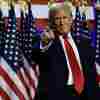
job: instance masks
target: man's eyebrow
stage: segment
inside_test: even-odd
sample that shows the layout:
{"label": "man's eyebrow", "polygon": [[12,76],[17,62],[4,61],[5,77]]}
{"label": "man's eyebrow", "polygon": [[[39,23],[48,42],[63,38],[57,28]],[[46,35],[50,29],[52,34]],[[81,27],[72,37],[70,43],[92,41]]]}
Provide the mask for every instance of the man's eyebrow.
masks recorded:
{"label": "man's eyebrow", "polygon": [[56,18],[54,19],[66,18],[70,18],[70,16],[60,16],[62,17],[57,16],[53,18]]}

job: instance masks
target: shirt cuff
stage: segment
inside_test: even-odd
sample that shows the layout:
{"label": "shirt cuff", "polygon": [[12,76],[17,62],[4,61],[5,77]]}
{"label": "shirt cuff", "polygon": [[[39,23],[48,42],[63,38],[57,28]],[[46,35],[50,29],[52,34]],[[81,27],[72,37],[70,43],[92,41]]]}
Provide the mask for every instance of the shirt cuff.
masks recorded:
{"label": "shirt cuff", "polygon": [[51,40],[47,45],[43,46],[41,41],[40,44],[40,48],[42,52],[43,52],[47,51],[52,44],[53,42],[53,40]]}

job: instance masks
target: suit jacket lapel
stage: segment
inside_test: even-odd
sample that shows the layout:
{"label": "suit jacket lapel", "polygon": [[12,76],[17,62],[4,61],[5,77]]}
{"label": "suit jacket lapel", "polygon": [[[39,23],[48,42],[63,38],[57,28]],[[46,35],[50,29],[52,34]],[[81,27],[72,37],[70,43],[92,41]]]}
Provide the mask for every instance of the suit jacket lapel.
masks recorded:
{"label": "suit jacket lapel", "polygon": [[69,71],[68,72],[67,62],[64,52],[63,48],[59,39],[57,39],[55,43],[56,47],[55,45],[56,49],[57,52],[56,52],[58,56],[57,58],[60,58],[60,62],[61,62],[64,69],[64,75],[66,76],[65,83],[66,83],[68,79],[68,75]]}

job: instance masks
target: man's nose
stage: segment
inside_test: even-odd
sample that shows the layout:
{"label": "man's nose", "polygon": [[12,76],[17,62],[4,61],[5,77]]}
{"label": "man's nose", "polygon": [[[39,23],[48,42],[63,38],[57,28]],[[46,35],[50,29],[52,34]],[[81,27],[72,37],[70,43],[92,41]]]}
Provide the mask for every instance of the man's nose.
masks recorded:
{"label": "man's nose", "polygon": [[62,17],[60,20],[60,25],[63,25],[64,23],[64,19]]}

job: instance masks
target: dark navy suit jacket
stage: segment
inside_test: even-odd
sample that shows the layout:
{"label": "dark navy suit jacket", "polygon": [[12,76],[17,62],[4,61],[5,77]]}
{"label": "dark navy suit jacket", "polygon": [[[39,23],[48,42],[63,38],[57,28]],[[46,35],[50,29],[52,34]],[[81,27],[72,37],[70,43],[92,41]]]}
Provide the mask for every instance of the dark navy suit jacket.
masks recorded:
{"label": "dark navy suit jacket", "polygon": [[[38,53],[39,58],[33,54],[33,56],[38,60],[36,60],[40,65],[40,70],[41,72],[40,77],[42,76],[41,74],[45,71],[42,69],[46,69],[47,73],[46,74],[46,81],[43,83],[47,82],[45,86],[43,87],[47,86],[48,94],[48,100],[66,100],[66,99],[68,95],[69,90],[67,90],[67,86],[66,84],[67,80],[65,80],[65,73],[67,77],[68,80],[68,74],[69,72],[67,67],[67,63],[63,49],[61,44],[58,38],[56,38],[53,42],[49,49],[44,52],[40,53]],[[85,88],[83,92],[83,94],[89,98],[94,96],[95,98],[96,88],[96,73],[94,65],[95,55],[95,51],[90,45],[90,40],[84,37],[81,37],[80,42],[75,41],[76,44],[78,49],[79,54],[81,61],[84,74],[85,78]],[[44,81],[42,80],[40,79],[40,81]]]}

